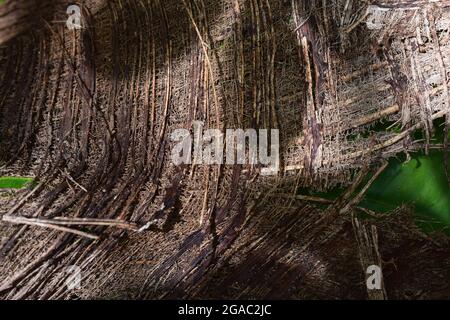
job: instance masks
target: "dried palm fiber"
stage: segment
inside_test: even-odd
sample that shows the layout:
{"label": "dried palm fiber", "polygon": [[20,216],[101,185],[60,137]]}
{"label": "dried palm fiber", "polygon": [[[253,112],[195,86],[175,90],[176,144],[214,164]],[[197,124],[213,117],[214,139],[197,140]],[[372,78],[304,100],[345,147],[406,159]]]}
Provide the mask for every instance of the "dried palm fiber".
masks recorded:
{"label": "dried palm fiber", "polygon": [[[358,40],[341,44],[347,46],[345,55],[331,53],[330,58],[332,68],[325,80],[324,96],[333,92],[335,97],[329,96],[318,111],[320,118],[319,123],[323,123],[322,140],[322,158],[318,167],[325,171],[331,171],[336,167],[344,166],[352,168],[361,164],[360,158],[365,152],[382,151],[383,156],[388,156],[404,148],[405,132],[395,136],[389,133],[384,133],[373,135],[366,139],[353,140],[347,138],[354,136],[355,132],[363,131],[376,121],[387,117],[393,121],[402,120],[402,128],[410,131],[421,123],[427,132],[432,130],[431,120],[445,115],[448,110],[447,68],[449,62],[446,58],[449,17],[445,2],[438,2],[431,6],[422,5],[417,9],[419,2],[408,2],[410,7],[406,7],[406,2],[399,3],[392,1],[390,6],[386,3],[371,6],[365,11],[357,8],[356,12],[368,18],[367,27],[358,29],[353,21],[362,23],[361,18],[357,15],[346,24],[344,18],[339,21],[342,25],[324,28],[330,30],[338,30],[337,36],[344,38],[341,34],[353,29]],[[301,168],[306,165],[296,163],[287,169]],[[347,17],[347,12],[343,11],[342,16]],[[373,41],[380,45],[373,46]],[[432,10],[433,16],[428,15]],[[347,1],[346,4],[356,2]]]}
{"label": "dried palm fiber", "polygon": [[[34,27],[1,46],[0,126],[2,174],[19,173],[38,176],[37,188],[12,198],[0,198],[2,217],[22,216],[40,221],[41,227],[1,224],[1,294],[3,298],[68,298],[72,296],[66,285],[68,266],[78,265],[83,273],[83,288],[75,292],[80,297],[200,297],[359,298],[367,296],[350,214],[358,204],[347,194],[324,210],[310,203],[309,198],[295,196],[298,187],[327,188],[339,184],[350,185],[354,189],[365,173],[382,158],[419,146],[408,138],[413,128],[427,128],[431,116],[446,109],[439,85],[446,87],[434,62],[445,49],[445,28],[439,34],[439,51],[434,38],[422,42],[417,52],[406,46],[417,37],[417,31],[405,35],[374,28],[365,18],[368,3],[357,1],[294,1],[238,0],[186,1],[86,1],[83,6],[84,30],[71,32],[65,28],[65,7],[54,1],[36,20]],[[257,168],[245,166],[172,166],[170,160],[170,133],[177,128],[191,128],[194,120],[202,120],[209,128],[280,128],[283,173],[276,177],[259,177]],[[425,237],[412,226],[403,228],[410,218],[404,210],[387,219],[370,221],[378,228],[380,255],[384,262],[393,257],[400,270],[386,266],[384,279],[388,298],[413,297],[423,287],[422,297],[444,297],[449,284],[438,286],[436,278],[419,277],[414,284],[399,282],[399,274],[433,268],[438,277],[448,278],[448,242]],[[369,138],[352,139],[356,134],[366,132],[377,119],[403,120],[403,134],[375,133]],[[67,228],[101,236],[96,242],[69,231],[46,229],[52,220],[78,221]],[[110,218],[146,227],[144,232],[132,232],[105,226]],[[446,25],[445,1],[435,3],[436,25]],[[401,250],[407,242],[410,252],[421,251],[425,255],[412,258]],[[11,15],[11,1],[0,8],[0,17]],[[398,12],[395,2],[384,17],[388,22]],[[426,88],[419,99],[413,99],[416,84]],[[412,64],[413,60],[418,82],[410,81]],[[417,14],[428,8],[427,4],[409,1],[418,5]],[[98,226],[87,228],[82,221],[98,221]],[[26,8],[30,2],[16,1],[18,7]],[[7,39],[9,32],[2,30],[0,39]],[[404,22],[400,19],[395,21],[401,30]],[[434,87],[428,77],[440,82]]]}

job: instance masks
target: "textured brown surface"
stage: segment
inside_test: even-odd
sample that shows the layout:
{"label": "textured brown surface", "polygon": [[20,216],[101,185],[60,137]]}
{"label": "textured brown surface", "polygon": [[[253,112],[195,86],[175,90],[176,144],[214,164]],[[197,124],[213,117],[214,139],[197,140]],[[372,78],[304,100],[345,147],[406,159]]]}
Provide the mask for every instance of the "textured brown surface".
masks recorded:
{"label": "textured brown surface", "polygon": [[[450,13],[445,0],[431,5],[426,1],[375,1],[369,12],[364,1],[281,0],[83,1],[84,30],[71,32],[65,28],[65,2],[48,2],[32,28],[17,29],[14,23],[0,29],[0,56],[0,174],[26,174],[38,177],[36,189],[22,191],[11,197],[0,197],[0,214],[51,219],[57,217],[116,219],[153,226],[141,233],[102,226],[80,228],[101,237],[95,241],[68,233],[35,226],[1,224],[0,293],[3,298],[224,298],[367,298],[357,239],[351,217],[359,212],[349,193],[327,208],[294,197],[299,188],[325,189],[339,184],[349,186],[380,165],[380,161],[401,151],[423,147],[423,143],[411,141],[410,132],[421,128],[432,135],[430,121],[450,111],[447,85]],[[428,238],[415,229],[405,208],[384,219],[375,219],[364,222],[377,225],[378,245],[383,265],[385,286],[388,298],[448,298],[450,269],[448,240]],[[259,169],[246,166],[173,166],[170,162],[170,133],[177,128],[190,128],[194,120],[202,120],[209,128],[280,128],[283,171],[278,177],[260,177]],[[69,292],[65,283],[69,265],[78,265],[83,273],[83,289]],[[0,7],[0,27],[16,8],[31,8],[34,2],[12,1]],[[371,126],[381,119],[402,123],[402,133],[370,131]],[[374,25],[364,23],[381,9],[382,14]]]}

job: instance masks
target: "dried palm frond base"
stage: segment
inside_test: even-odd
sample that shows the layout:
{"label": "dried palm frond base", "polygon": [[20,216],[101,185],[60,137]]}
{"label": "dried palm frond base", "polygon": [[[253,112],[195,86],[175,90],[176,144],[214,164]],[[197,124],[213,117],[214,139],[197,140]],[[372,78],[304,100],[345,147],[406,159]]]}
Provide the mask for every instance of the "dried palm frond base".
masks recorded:
{"label": "dried palm frond base", "polygon": [[[373,213],[358,206],[368,186],[361,186],[368,173],[380,174],[387,158],[402,152],[432,147],[433,120],[450,116],[448,88],[450,1],[252,0],[214,0],[82,1],[82,30],[67,30],[65,1],[15,1],[0,5],[0,175],[19,174],[36,177],[36,187],[0,198],[0,297],[7,299],[34,298],[50,299],[89,298],[357,298],[386,299],[449,298],[450,289],[449,239],[438,235],[426,236],[413,225],[411,212],[404,207],[386,216],[363,219],[360,212],[373,217]],[[278,176],[261,176],[258,168],[247,166],[172,165],[170,135],[175,129],[189,128],[199,119],[208,128],[280,128],[282,169]],[[349,189],[335,202],[297,194],[300,188],[325,190],[338,185]],[[383,271],[383,288],[376,292],[366,291],[367,264],[379,264]],[[67,284],[75,265],[83,275],[81,289],[71,290]],[[370,129],[383,120],[398,124],[401,131],[374,132]],[[413,141],[412,134],[419,129],[425,133],[425,141]]]}

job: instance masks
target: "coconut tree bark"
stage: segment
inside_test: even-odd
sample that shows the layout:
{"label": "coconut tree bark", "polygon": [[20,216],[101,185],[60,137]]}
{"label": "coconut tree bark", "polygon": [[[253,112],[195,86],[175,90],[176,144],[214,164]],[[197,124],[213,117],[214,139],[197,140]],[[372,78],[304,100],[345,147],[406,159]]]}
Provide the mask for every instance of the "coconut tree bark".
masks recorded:
{"label": "coconut tree bark", "polygon": [[[66,5],[62,1],[7,1],[0,9],[0,174],[25,173],[36,177],[37,187],[11,198],[0,198],[1,229],[0,290],[1,298],[69,299],[74,294],[66,285],[68,267],[76,265],[82,270],[85,285],[75,295],[92,298],[116,296],[131,298],[369,298],[359,261],[381,264],[393,255],[406,274],[421,268],[432,268],[448,279],[448,240],[429,240],[415,230],[405,209],[390,218],[372,221],[377,231],[363,229],[352,219],[364,194],[353,195],[368,173],[390,156],[423,145],[408,139],[413,131],[421,128],[432,139],[431,120],[447,115],[448,29],[450,18],[447,1],[344,1],[294,0],[85,1],[81,3],[82,29],[66,29]],[[171,133],[178,129],[190,130],[200,121],[208,129],[280,129],[281,170],[277,176],[262,176],[259,165],[173,165]],[[401,277],[388,266],[384,270],[385,290],[382,297],[404,298],[409,289],[397,279]],[[350,189],[332,202],[298,194],[300,189],[323,190],[341,185]],[[376,121],[388,119],[403,124],[401,133],[383,132],[363,136]],[[429,296],[442,294],[435,281],[420,276],[414,288],[422,286]],[[414,260],[400,249],[406,244],[425,255]],[[407,26],[413,16],[414,29]]]}

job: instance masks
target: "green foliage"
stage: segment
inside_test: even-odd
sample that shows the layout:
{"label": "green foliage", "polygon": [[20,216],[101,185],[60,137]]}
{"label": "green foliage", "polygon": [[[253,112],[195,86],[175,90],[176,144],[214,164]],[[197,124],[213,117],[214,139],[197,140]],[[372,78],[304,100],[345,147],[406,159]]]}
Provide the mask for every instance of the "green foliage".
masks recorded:
{"label": "green foliage", "polygon": [[445,175],[443,163],[443,152],[434,151],[428,155],[420,154],[414,155],[410,161],[404,162],[398,159],[392,159],[389,165],[383,173],[378,177],[366,194],[360,205],[361,206],[374,211],[383,213],[391,211],[400,206],[405,204],[414,206],[415,211],[418,223],[425,232],[450,226],[450,188]]}
{"label": "green foliage", "polygon": [[21,189],[26,187],[33,184],[33,178],[19,177],[0,177],[0,189]]}
{"label": "green foliage", "polygon": [[[435,150],[426,155],[422,152],[411,155],[412,159],[406,163],[405,156],[391,159],[387,168],[376,180],[368,190],[359,206],[380,213],[387,213],[403,205],[413,206],[417,223],[423,231],[428,232],[435,230],[443,230],[450,235],[450,189],[444,169],[444,152]],[[436,131],[432,143],[443,143],[444,132],[442,119],[434,122]],[[339,187],[324,193],[317,193],[313,195],[332,200],[337,199],[345,190]],[[379,123],[371,131],[384,131],[386,126],[391,124],[383,124]],[[414,134],[414,139],[424,139],[423,133],[417,130]],[[308,194],[307,190],[299,190],[303,194]],[[395,132],[399,128],[391,127]],[[450,172],[450,166],[446,169]],[[371,178],[367,176],[366,181]]]}

